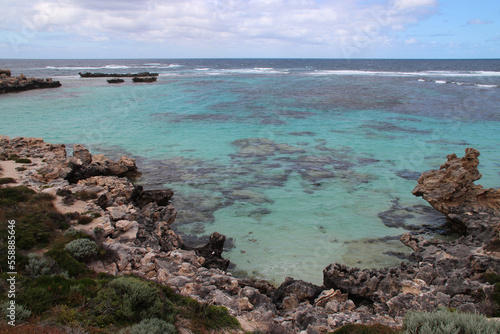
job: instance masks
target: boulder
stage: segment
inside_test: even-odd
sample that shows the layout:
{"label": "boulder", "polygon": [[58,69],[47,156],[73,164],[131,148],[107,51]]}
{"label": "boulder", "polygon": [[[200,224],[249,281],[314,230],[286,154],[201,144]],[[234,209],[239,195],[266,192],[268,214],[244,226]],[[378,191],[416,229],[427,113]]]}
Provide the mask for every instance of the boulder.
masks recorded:
{"label": "boulder", "polygon": [[[283,303],[288,304],[296,300],[299,304],[303,302],[313,304],[315,299],[319,296],[323,289],[320,287],[311,283],[300,280],[296,280],[288,276],[280,286],[274,293],[273,298],[273,302],[278,305],[283,304]],[[286,299],[286,297],[292,297],[292,299]]]}

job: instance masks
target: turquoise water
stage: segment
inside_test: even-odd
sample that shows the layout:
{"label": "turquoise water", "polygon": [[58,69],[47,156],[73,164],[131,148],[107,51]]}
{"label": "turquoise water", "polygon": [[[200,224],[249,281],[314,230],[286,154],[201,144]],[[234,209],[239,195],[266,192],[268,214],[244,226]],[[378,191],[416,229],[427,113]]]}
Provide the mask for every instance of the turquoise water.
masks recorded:
{"label": "turquoise water", "polygon": [[[243,61],[161,60],[138,66],[141,60],[81,61],[77,64],[48,61],[12,62],[28,76],[55,76],[63,85],[60,89],[33,91],[0,96],[0,133],[5,135],[42,137],[49,142],[86,145],[94,153],[104,153],[114,157],[126,154],[135,157],[144,174],[138,182],[150,188],[169,187],[175,190],[174,206],[180,211],[174,227],[191,244],[202,243],[213,230],[230,238],[225,256],[236,266],[230,268],[238,275],[248,275],[281,282],[287,275],[321,284],[323,268],[333,261],[368,268],[398,264],[409,251],[396,240],[407,231],[432,236],[441,233],[444,219],[421,200],[410,195],[421,172],[439,168],[450,152],[462,156],[466,146],[481,150],[481,184],[492,187],[499,185],[500,74],[498,62],[456,64],[452,62],[420,63],[413,61],[358,63],[341,63],[306,60],[247,60]],[[145,68],[161,73],[157,83],[109,85],[104,79],[82,79],[75,75],[83,67],[103,72],[117,71],[138,72]]]}

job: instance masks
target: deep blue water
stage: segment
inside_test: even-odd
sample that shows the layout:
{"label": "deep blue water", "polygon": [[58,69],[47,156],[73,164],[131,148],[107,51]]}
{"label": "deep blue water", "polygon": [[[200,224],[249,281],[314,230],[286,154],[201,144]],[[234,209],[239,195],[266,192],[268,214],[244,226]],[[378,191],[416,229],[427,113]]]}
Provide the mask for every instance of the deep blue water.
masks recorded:
{"label": "deep blue water", "polygon": [[[226,256],[236,265],[235,272],[281,281],[288,275],[321,284],[322,269],[331,262],[341,262],[352,266],[375,267],[397,264],[408,251],[396,239],[408,230],[434,237],[445,220],[421,200],[410,195],[421,172],[440,167],[450,152],[461,156],[467,146],[481,150],[481,184],[491,187],[499,186],[500,146],[500,60],[378,60],[272,59],[135,59],[130,60],[0,60],[0,68],[10,68],[14,75],[55,78],[63,83],[62,88],[0,95],[0,135],[42,137],[49,142],[85,144],[94,153],[104,153],[114,157],[126,154],[135,157],[144,174],[139,182],[148,187],[171,187],[176,192],[174,205],[181,211],[174,226],[190,244],[200,242],[215,230],[231,238]],[[109,85],[104,78],[84,79],[77,72],[121,73],[150,71],[160,73],[158,82],[150,84],[134,84],[129,79],[121,85]]]}

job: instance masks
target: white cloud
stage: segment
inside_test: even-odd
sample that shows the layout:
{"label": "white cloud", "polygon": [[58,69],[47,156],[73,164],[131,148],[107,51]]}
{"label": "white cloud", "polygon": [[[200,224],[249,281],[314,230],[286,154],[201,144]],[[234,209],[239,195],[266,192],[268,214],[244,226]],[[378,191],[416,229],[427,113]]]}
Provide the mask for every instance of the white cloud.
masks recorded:
{"label": "white cloud", "polygon": [[487,20],[474,19],[472,19],[467,22],[468,25],[479,25],[490,24],[494,22]]}
{"label": "white cloud", "polygon": [[405,43],[408,44],[414,44],[418,42],[419,41],[415,38],[412,38],[405,40]]}
{"label": "white cloud", "polygon": [[394,0],[394,1],[393,5],[395,9],[402,10],[431,7],[436,7],[438,4],[436,0]]}
{"label": "white cloud", "polygon": [[8,27],[10,22],[19,22],[19,15],[37,31],[58,31],[88,38],[90,40],[101,39],[105,36],[112,40],[117,38],[148,43],[196,41],[197,46],[217,43],[224,45],[255,47],[265,41],[271,43],[306,45],[317,44],[332,48],[346,48],[353,52],[387,40],[391,32],[404,30],[409,24],[413,24],[430,15],[437,6],[437,0],[390,0],[370,2],[360,2],[349,0],[173,0],[166,1],[151,0],[23,0],[23,6],[19,5],[19,1],[0,0],[6,2],[5,11],[16,9],[18,13],[17,17],[4,17],[3,27]]}

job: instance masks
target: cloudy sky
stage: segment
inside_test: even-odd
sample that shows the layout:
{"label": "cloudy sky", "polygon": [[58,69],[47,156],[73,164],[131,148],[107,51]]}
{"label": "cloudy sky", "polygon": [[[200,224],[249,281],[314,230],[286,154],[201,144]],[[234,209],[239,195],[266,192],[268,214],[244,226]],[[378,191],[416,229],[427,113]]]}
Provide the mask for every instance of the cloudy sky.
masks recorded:
{"label": "cloudy sky", "polygon": [[0,58],[244,58],[496,58],[500,58],[500,0],[228,0],[0,0]]}

